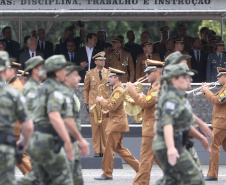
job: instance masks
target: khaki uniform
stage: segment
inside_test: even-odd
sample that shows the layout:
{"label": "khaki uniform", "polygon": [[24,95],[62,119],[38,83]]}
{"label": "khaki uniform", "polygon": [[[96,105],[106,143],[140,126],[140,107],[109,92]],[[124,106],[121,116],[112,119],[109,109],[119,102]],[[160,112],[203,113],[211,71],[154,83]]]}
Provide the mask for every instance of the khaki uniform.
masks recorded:
{"label": "khaki uniform", "polygon": [[157,50],[155,51],[153,52],[160,53],[164,53],[168,50],[166,50],[165,42],[163,42],[157,41],[159,42],[155,42],[153,45],[153,47]]}
{"label": "khaki uniform", "polygon": [[213,129],[214,137],[211,138],[211,142],[210,145],[211,149],[209,165],[209,170],[207,176],[215,178],[218,178],[219,160],[220,152],[220,148],[222,144],[223,140],[225,143],[226,137],[226,118],[225,114],[226,106],[226,101],[224,101],[221,103],[219,102],[220,96],[224,96],[226,93],[226,85],[224,85],[220,91],[215,94],[214,95],[211,91],[207,91],[205,94],[205,97],[214,104],[213,112],[212,117],[212,125]]}
{"label": "khaki uniform", "polygon": [[132,155],[130,151],[122,146],[123,136],[123,132],[127,132],[129,131],[129,127],[127,117],[127,115],[123,107],[123,101],[121,96],[124,89],[123,85],[120,83],[116,85],[115,86],[111,95],[109,99],[107,100],[105,99],[101,100],[101,104],[103,108],[109,110],[109,120],[107,124],[106,131],[107,136],[106,139],[106,143],[105,152],[103,156],[102,163],[103,176],[108,177],[112,177],[114,160],[114,153],[116,152],[137,172],[139,168],[139,161]]}
{"label": "khaki uniform", "polygon": [[121,50],[120,55],[120,61],[118,61],[118,57],[114,51],[111,52],[106,55],[106,66],[104,67],[109,68],[109,67],[113,68],[118,69],[125,72],[123,75],[122,83],[125,83],[129,81],[133,82],[134,80],[135,75],[135,71],[133,61],[130,53],[124,50]]}
{"label": "khaki uniform", "polygon": [[172,38],[174,41],[180,40],[183,40],[184,46],[184,51],[186,52],[190,52],[190,51],[192,48],[192,42],[193,38],[189,36],[186,36],[182,38],[183,37],[177,36]]}
{"label": "khaki uniform", "polygon": [[[99,86],[100,85],[105,83],[108,78],[109,71],[105,68],[103,68],[102,75],[102,80],[100,80],[99,73],[99,72],[96,67],[94,69],[86,73],[86,77],[84,81],[84,89],[83,93],[84,97],[84,102],[89,105],[89,109],[96,103],[96,97],[98,96],[98,92],[97,90]],[[93,112],[89,110],[89,111],[92,133],[92,139],[94,151],[94,153],[104,153],[104,151],[106,143],[106,136],[105,131],[108,118],[105,117],[103,122],[101,123],[103,124],[96,124],[94,120],[94,116]],[[109,98],[110,94],[110,87],[106,85],[105,85],[101,87],[101,96],[106,99]]]}
{"label": "khaki uniform", "polygon": [[153,162],[154,161],[160,166],[159,162],[158,161],[155,157],[152,148],[152,141],[155,135],[153,128],[155,121],[155,113],[154,115],[155,110],[156,98],[157,92],[161,84],[157,83],[153,85],[153,87],[148,89],[147,96],[143,95],[143,97],[139,97],[141,96],[135,90],[131,92],[130,91],[130,96],[133,98],[137,105],[144,109],[143,123],[142,126],[142,141],[140,157],[141,158],[139,170],[134,180],[133,185],[141,185],[139,184],[145,185],[149,185],[151,168],[152,168]]}
{"label": "khaki uniform", "polygon": [[[190,70],[191,68],[191,60],[189,59],[187,59],[187,64],[189,68]],[[165,55],[164,59],[165,58],[169,55],[173,53],[174,52],[167,52],[166,51]],[[179,53],[183,54],[181,55],[190,55],[186,52],[183,51]]]}
{"label": "khaki uniform", "polygon": [[[21,164],[18,164],[16,160],[16,165],[24,175],[27,173],[31,172],[32,170],[32,166],[30,161],[30,157],[26,154],[28,153],[24,153],[23,155],[22,162]],[[19,79],[17,77],[16,80],[9,84],[12,86],[17,89],[21,92],[22,92],[23,88],[23,86]],[[20,123],[17,119],[16,125],[14,127],[14,133],[17,141],[18,139],[19,141],[20,135]]]}
{"label": "khaki uniform", "polygon": [[[142,54],[137,57],[136,72],[136,79],[138,79],[145,76],[147,74],[143,71],[146,69],[145,60],[147,60],[147,58],[144,52],[143,54]],[[151,58],[151,60],[154,60],[161,61],[160,56],[157,54],[152,53]],[[146,81],[142,83],[147,83],[147,81]]]}

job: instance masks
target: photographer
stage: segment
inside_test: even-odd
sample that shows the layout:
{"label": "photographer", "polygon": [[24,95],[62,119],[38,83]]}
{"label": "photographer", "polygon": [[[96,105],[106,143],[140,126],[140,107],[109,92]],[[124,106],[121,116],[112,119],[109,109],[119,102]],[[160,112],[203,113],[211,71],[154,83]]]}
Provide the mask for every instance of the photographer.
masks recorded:
{"label": "photographer", "polygon": [[[60,43],[60,51],[61,53],[66,52],[67,52],[67,42],[70,41],[74,41],[76,48],[79,48],[81,43],[83,43],[85,36],[85,24],[83,22],[79,21],[76,22],[75,22],[69,27],[65,28],[65,32],[63,36],[62,38],[61,36]],[[74,29],[77,29],[75,28],[79,26],[80,28],[80,36],[76,37]]]}

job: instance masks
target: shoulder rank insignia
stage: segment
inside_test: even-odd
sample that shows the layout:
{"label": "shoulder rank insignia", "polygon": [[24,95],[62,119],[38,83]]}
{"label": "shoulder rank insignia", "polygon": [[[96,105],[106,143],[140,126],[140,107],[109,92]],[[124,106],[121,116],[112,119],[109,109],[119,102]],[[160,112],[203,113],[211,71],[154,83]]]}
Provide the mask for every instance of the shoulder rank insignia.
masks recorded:
{"label": "shoulder rank insignia", "polygon": [[146,97],[146,101],[147,101],[151,100],[152,96],[150,95]]}
{"label": "shoulder rank insignia", "polygon": [[111,102],[112,104],[116,104],[116,100],[114,98]]}
{"label": "shoulder rank insignia", "polygon": [[157,94],[157,92],[152,92],[151,94],[152,96],[156,96]]}
{"label": "shoulder rank insignia", "polygon": [[220,94],[220,97],[223,98],[225,96],[222,92],[222,94]]}
{"label": "shoulder rank insignia", "polygon": [[114,98],[117,99],[119,98],[119,93],[117,91],[114,95]]}

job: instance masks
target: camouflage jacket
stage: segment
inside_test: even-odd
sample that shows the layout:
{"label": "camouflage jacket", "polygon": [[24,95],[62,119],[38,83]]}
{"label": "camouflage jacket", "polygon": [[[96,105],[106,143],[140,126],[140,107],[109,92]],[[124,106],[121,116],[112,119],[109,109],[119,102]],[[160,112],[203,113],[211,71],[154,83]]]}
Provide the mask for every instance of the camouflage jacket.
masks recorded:
{"label": "camouflage jacket", "polygon": [[37,92],[36,92],[39,85],[39,84],[36,80],[31,77],[30,77],[24,86],[22,93],[26,99],[26,105],[30,115],[32,116],[33,111],[32,106],[33,108],[34,101],[37,95]]}
{"label": "camouflage jacket", "polygon": [[81,120],[79,114],[80,107],[80,103],[78,99],[73,90],[73,89],[70,88],[64,84],[62,84],[62,91],[65,96],[70,98],[71,102],[70,100],[73,116],[76,123],[76,125],[79,131],[81,130]]}
{"label": "camouflage jacket", "polygon": [[19,120],[21,124],[22,123],[27,120],[29,119],[28,113],[25,103],[26,105],[26,100],[21,94],[18,90],[13,87],[4,83],[6,82],[1,78],[0,79],[0,90],[1,88],[0,95],[0,100],[1,98],[0,105],[0,131],[3,131],[7,133],[14,134],[13,126],[14,127],[16,123],[16,120]]}
{"label": "camouflage jacket", "polygon": [[163,127],[168,124],[172,124],[174,133],[176,132],[180,132],[189,131],[190,129],[191,124],[194,124],[195,120],[193,116],[192,108],[188,102],[186,97],[186,93],[183,91],[181,91],[172,86],[168,86],[168,89],[164,91],[161,91],[161,94],[159,95],[157,109],[157,138],[159,138],[155,141],[158,142],[158,149],[161,149],[166,148],[163,131]]}
{"label": "camouflage jacket", "polygon": [[51,125],[48,115],[50,112],[55,111],[60,112],[62,118],[68,117],[72,117],[73,115],[71,105],[71,101],[69,97],[65,97],[61,91],[61,83],[57,82],[56,80],[52,78],[48,78],[43,84],[38,87],[37,92],[38,95],[33,105],[34,115],[34,121],[35,125],[39,126],[43,126],[46,127]]}

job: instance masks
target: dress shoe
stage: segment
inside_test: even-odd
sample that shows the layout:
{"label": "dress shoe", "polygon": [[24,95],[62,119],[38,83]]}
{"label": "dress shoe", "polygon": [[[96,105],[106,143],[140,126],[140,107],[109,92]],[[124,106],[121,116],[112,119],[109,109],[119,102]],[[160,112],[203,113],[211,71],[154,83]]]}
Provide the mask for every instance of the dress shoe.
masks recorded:
{"label": "dress shoe", "polygon": [[94,177],[94,179],[99,180],[113,180],[113,177],[106,177],[102,175],[98,177]]}
{"label": "dress shoe", "polygon": [[208,177],[210,176],[206,176],[204,177],[205,181],[218,181],[218,178]]}
{"label": "dress shoe", "polygon": [[96,153],[95,152],[94,157],[101,157],[101,153]]}

